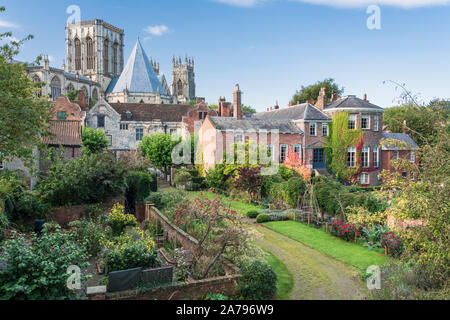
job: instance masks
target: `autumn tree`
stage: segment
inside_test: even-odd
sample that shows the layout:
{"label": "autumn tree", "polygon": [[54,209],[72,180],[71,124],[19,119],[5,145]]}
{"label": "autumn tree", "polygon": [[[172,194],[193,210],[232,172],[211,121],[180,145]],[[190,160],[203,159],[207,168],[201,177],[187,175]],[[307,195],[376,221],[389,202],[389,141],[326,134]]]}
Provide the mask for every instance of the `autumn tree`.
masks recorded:
{"label": "autumn tree", "polygon": [[[14,59],[18,54],[20,48],[25,41],[31,40],[33,37],[31,35],[20,41],[12,41],[0,47],[0,162],[14,158],[20,158],[26,160],[27,164],[31,164],[33,155],[32,152],[33,148],[41,143],[42,136],[49,135],[49,122],[51,118],[52,105],[47,99],[39,98],[39,94],[42,84],[34,83],[27,75],[27,64],[15,62]],[[0,33],[0,42],[8,41],[12,36],[11,32]],[[0,7],[0,12],[6,11],[4,7]],[[34,63],[39,63],[40,59],[38,57]]]}

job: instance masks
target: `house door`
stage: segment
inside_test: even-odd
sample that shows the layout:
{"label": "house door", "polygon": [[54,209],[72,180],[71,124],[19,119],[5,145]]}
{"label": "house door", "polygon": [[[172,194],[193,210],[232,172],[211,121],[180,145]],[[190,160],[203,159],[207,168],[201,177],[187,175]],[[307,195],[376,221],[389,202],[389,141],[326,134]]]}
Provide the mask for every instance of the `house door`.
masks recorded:
{"label": "house door", "polygon": [[316,169],[324,169],[326,166],[325,154],[324,149],[314,149],[313,158],[313,168]]}

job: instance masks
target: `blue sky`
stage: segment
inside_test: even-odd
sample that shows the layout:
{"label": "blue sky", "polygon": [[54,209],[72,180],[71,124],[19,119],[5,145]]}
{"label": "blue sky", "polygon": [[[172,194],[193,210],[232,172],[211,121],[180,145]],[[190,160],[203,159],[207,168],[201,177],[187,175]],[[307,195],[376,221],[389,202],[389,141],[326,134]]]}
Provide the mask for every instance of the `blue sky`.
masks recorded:
{"label": "blue sky", "polygon": [[[400,93],[394,86],[383,84],[383,80],[393,80],[404,84],[426,102],[435,97],[450,98],[450,0],[181,0],[88,1],[42,0],[3,0],[1,5],[6,6],[7,11],[0,15],[0,32],[11,30],[17,39],[31,33],[36,38],[24,46],[20,55],[19,60],[31,60],[41,53],[51,55],[53,67],[61,67],[65,52],[65,23],[68,17],[65,9],[73,3],[81,8],[82,20],[102,19],[125,30],[125,53],[127,59],[139,34],[148,55],[160,61],[162,70],[171,83],[172,55],[195,56],[196,69],[197,95],[205,97],[209,103],[216,103],[220,95],[231,101],[234,84],[239,83],[244,93],[243,102],[261,111],[278,101],[284,107],[298,88],[332,76],[345,89],[345,93],[361,96],[366,92],[370,101],[384,107],[389,107]],[[369,30],[366,25],[368,17],[366,10],[371,3],[378,3],[381,9],[381,30]]]}

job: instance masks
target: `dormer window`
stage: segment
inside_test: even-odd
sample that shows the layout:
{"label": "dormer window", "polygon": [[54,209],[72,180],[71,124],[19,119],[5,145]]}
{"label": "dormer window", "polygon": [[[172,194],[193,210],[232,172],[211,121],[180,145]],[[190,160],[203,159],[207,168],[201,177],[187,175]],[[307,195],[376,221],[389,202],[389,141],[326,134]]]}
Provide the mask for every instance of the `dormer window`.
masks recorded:
{"label": "dormer window", "polygon": [[57,113],[57,120],[62,121],[67,119],[67,112],[63,111],[61,111]]}
{"label": "dormer window", "polygon": [[126,118],[127,120],[131,120],[132,116],[132,113],[129,111],[127,111],[126,114]]}

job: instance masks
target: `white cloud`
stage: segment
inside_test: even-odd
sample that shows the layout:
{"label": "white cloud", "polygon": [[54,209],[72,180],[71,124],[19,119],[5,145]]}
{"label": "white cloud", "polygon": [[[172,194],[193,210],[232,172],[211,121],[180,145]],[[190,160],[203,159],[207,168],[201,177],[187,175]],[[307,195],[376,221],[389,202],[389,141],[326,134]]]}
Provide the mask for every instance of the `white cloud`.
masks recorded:
{"label": "white cloud", "polygon": [[161,36],[170,32],[169,28],[167,26],[163,25],[157,25],[153,26],[149,26],[143,30],[147,33],[154,36]]}
{"label": "white cloud", "polygon": [[20,27],[19,25],[9,22],[5,20],[0,19],[0,27],[9,28],[11,28],[15,29]]}
{"label": "white cloud", "polygon": [[213,0],[213,1],[226,4],[233,6],[246,7],[253,7],[264,2],[266,2],[266,0]]}
{"label": "white cloud", "polygon": [[371,5],[375,4],[408,8],[440,5],[448,5],[450,2],[450,0],[290,0],[293,1],[302,2],[321,5],[326,5],[338,7],[362,7]]}

